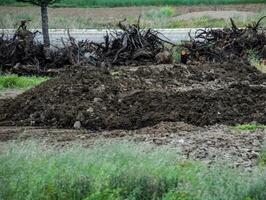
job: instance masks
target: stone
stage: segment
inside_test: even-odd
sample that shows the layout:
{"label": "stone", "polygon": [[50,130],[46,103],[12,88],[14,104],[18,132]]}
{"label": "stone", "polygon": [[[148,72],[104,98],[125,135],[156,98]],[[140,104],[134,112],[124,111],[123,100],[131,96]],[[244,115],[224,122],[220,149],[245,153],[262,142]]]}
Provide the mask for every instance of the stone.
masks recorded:
{"label": "stone", "polygon": [[81,127],[81,122],[79,121],[77,121],[75,122],[73,127],[76,129],[80,129]]}

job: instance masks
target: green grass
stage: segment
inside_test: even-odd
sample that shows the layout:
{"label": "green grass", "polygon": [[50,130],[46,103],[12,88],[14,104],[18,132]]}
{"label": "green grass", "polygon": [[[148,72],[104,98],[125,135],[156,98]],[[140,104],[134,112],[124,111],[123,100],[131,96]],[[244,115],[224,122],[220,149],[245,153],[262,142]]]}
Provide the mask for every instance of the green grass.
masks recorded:
{"label": "green grass", "polygon": [[259,166],[265,167],[266,165],[266,141],[265,141],[261,150],[258,162]]}
{"label": "green grass", "polygon": [[[265,3],[265,1],[263,0],[163,0],[165,1],[159,0],[144,0],[146,1],[140,0],[111,0],[113,1],[107,0],[94,0],[90,1],[86,0],[61,0],[60,2],[55,4],[54,6],[59,7],[106,7],[127,6],[133,6],[154,5],[189,5],[208,4],[206,5],[213,4],[227,4],[248,3]],[[21,5],[16,2],[16,0],[1,0],[0,5],[11,5],[9,4]]]}
{"label": "green grass", "polygon": [[44,81],[48,80],[49,79],[45,77],[27,76],[7,75],[0,75],[0,90],[10,88],[27,88],[35,86],[39,84]]}
{"label": "green grass", "polygon": [[263,63],[261,61],[258,55],[258,53],[253,51],[249,51],[248,54],[248,58],[250,63],[258,69],[263,72],[266,73],[266,65]]}
{"label": "green grass", "polygon": [[240,125],[236,125],[232,127],[239,130],[251,130],[262,129],[266,129],[266,126],[265,125],[257,124],[244,124]]}
{"label": "green grass", "polygon": [[144,12],[145,17],[150,18],[161,18],[172,17],[175,11],[173,7],[167,6],[163,6],[165,7],[161,7],[158,11],[158,9],[152,9],[149,11],[145,13]]}
{"label": "green grass", "polygon": [[178,161],[178,152],[170,147],[157,147],[146,144],[138,144],[122,141],[118,142],[102,141],[89,149],[77,145],[67,148],[58,150],[40,142],[29,141],[25,142],[15,142],[4,145],[0,154],[0,199],[9,200],[23,200],[27,199],[37,200],[41,199],[50,200],[54,199],[61,200],[66,199],[70,200],[74,199],[91,200],[124,200],[122,199],[135,200],[161,199],[168,200],[266,200],[266,172],[264,168],[248,172],[242,169],[236,169],[228,168],[224,165],[215,165],[208,167],[201,163],[188,161],[184,162]]}

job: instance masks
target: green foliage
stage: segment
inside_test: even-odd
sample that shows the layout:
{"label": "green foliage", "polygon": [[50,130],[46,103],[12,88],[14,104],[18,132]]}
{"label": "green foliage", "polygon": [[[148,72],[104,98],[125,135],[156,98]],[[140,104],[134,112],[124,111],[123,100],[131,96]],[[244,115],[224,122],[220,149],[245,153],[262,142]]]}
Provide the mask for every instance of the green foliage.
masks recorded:
{"label": "green foliage", "polygon": [[10,88],[26,88],[38,85],[39,84],[44,81],[48,80],[48,78],[32,76],[28,77],[23,76],[11,75],[0,75],[0,91],[1,89]]}
{"label": "green foliage", "polygon": [[261,152],[259,160],[259,165],[262,166],[266,166],[266,150],[262,151],[264,152]]}
{"label": "green foliage", "polygon": [[161,7],[160,9],[153,9],[145,13],[145,17],[150,18],[164,18],[173,16],[174,12],[175,11],[173,7],[167,6],[163,6],[165,7]]}
{"label": "green foliage", "polygon": [[39,6],[45,5],[46,6],[50,4],[53,4],[57,2],[60,2],[60,0],[15,0],[18,2],[28,3]]}
{"label": "green foliage", "polygon": [[16,142],[3,145],[0,157],[0,199],[10,200],[39,199],[43,199],[50,200],[54,199],[85,200],[120,200],[124,199],[133,200],[151,200],[155,199],[174,200],[224,200],[247,199],[265,200],[266,196],[265,192],[266,182],[265,169],[263,168],[259,171],[246,172],[245,170],[228,168],[224,165],[214,165],[209,167],[197,162],[183,161],[177,161],[178,153],[169,147],[157,147],[146,144],[138,144],[122,141],[118,142],[112,141],[101,141],[93,147],[87,149],[77,145],[59,150],[39,142],[27,142]]}
{"label": "green foliage", "polygon": [[250,63],[258,69],[261,70],[261,71],[266,73],[266,67],[260,60],[259,55],[258,53],[253,51],[249,51],[248,54],[248,59]]}
{"label": "green foliage", "polygon": [[266,167],[266,140],[263,145],[263,148],[261,150],[258,162],[259,166]]}
{"label": "green foliage", "polygon": [[174,8],[169,6],[164,6],[166,7],[161,7],[160,10],[160,14],[161,12],[163,16],[169,17],[173,16],[174,12]]}
{"label": "green foliage", "polygon": [[101,191],[98,191],[93,193],[88,197],[84,200],[122,200],[119,194],[119,190],[113,190],[108,188]]}
{"label": "green foliage", "polygon": [[244,130],[252,130],[261,129],[265,129],[266,127],[265,125],[257,124],[243,124],[241,125],[235,125],[234,127],[235,129]]}
{"label": "green foliage", "polygon": [[[263,0],[163,0],[165,1],[157,0],[144,0],[146,1],[140,0],[111,0],[113,1],[107,0],[95,0],[91,1],[87,0],[61,0],[60,2],[55,4],[55,6],[60,7],[105,7],[126,6],[132,6],[153,5],[189,5],[208,4],[206,5],[213,4],[226,4],[247,3],[265,3],[265,1]],[[17,3],[16,2],[16,0],[1,0],[0,5],[4,5]],[[41,1],[39,0],[32,0],[35,1]],[[29,1],[33,1],[31,0],[26,0]]]}
{"label": "green foliage", "polygon": [[193,196],[192,196],[187,192],[184,191],[180,192],[176,191],[172,191],[168,193],[163,197],[163,200],[193,200]]}

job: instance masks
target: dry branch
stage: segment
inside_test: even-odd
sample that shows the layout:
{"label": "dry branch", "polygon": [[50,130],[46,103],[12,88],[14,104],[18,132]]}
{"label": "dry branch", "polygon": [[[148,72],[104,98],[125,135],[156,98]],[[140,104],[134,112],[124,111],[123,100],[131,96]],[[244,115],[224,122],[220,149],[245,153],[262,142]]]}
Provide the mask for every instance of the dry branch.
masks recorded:
{"label": "dry branch", "polygon": [[214,29],[210,28],[202,29],[197,30],[194,37],[190,37],[190,41],[186,42],[182,45],[188,52],[190,55],[190,59],[194,61],[207,62],[219,62],[227,60],[233,60],[237,59],[246,60],[248,55],[248,52],[252,51],[262,58],[266,59],[263,52],[266,47],[266,39],[265,28],[260,27],[260,23],[266,16],[264,16],[258,20],[258,22],[248,25],[244,28],[238,28],[233,20],[234,19],[230,19],[231,23],[231,28],[218,29]]}

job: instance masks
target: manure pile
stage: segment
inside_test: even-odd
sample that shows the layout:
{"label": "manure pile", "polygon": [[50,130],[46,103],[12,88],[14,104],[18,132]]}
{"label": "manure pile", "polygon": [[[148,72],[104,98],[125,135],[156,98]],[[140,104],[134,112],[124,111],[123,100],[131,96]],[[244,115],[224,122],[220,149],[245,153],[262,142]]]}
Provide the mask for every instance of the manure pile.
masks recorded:
{"label": "manure pile", "polygon": [[0,125],[28,125],[64,128],[73,128],[74,124],[81,124],[81,128],[92,129],[135,129],[156,124],[162,121],[181,121],[199,126],[211,125],[216,123],[225,124],[247,123],[251,122],[266,123],[266,76],[255,68],[244,63],[229,63],[194,65],[166,65],[131,67],[120,67],[109,69],[101,69],[90,66],[72,67],[58,77],[47,81],[13,99],[7,100],[0,108]]}

